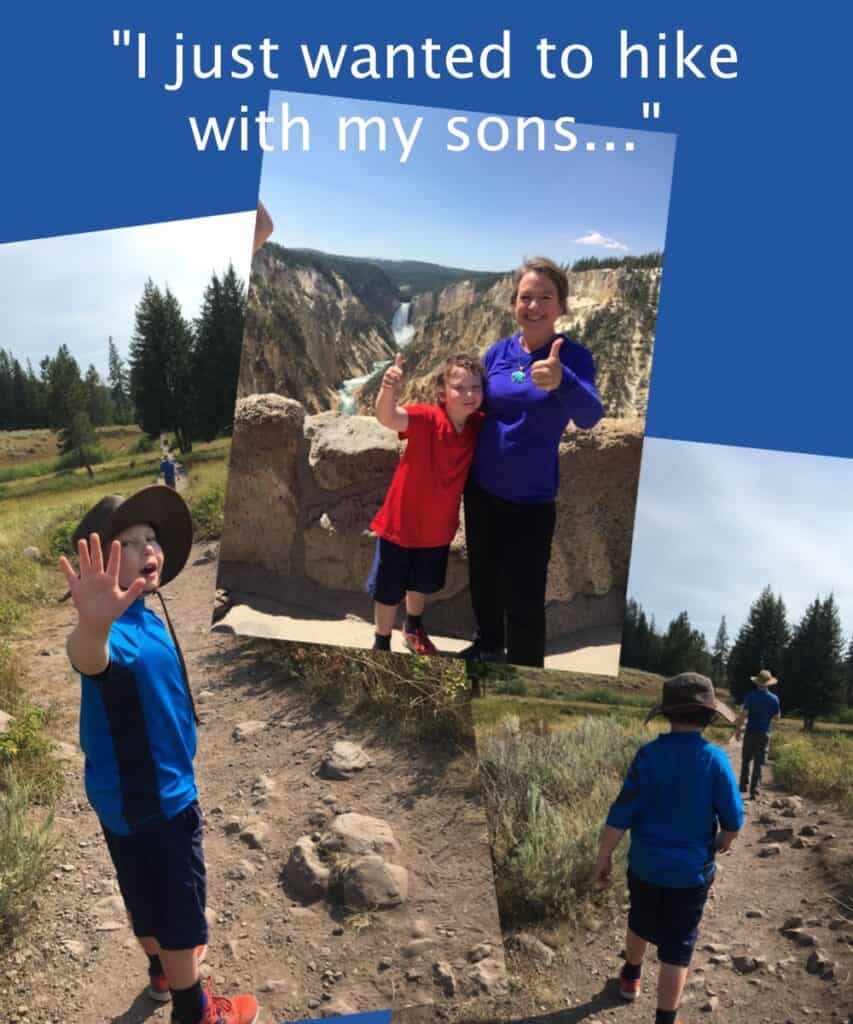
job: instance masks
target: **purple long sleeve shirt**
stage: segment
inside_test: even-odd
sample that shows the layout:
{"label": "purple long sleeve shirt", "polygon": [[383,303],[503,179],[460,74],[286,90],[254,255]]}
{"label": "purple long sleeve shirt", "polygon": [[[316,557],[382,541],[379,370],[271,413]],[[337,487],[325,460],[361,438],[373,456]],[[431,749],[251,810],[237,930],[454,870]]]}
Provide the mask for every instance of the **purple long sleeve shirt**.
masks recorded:
{"label": "purple long sleeve shirt", "polygon": [[604,410],[595,386],[595,369],[592,354],[583,346],[566,338],[559,353],[563,368],[563,381],[553,392],[539,390],[532,382],[530,368],[533,363],[550,355],[552,342],[531,354],[522,349],[519,333],[492,345],[482,359],[485,372],[485,409],[487,414],[480,433],[472,470],[474,481],[484,490],[506,500],[524,504],[542,503],[554,500],[559,486],[559,442],[570,421],[580,428],[591,428],[601,419]]}

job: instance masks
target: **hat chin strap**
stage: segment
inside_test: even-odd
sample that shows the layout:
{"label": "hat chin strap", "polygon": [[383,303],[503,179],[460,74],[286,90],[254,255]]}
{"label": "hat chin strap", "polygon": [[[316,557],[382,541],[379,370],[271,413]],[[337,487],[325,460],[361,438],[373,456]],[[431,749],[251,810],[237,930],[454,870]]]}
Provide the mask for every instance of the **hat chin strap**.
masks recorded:
{"label": "hat chin strap", "polygon": [[197,726],[199,723],[199,719],[196,709],[183,653],[170,617],[165,600],[158,585],[158,587],[152,592],[158,597],[161,604],[169,631],[177,652],[183,676],[186,689],[195,723]]}

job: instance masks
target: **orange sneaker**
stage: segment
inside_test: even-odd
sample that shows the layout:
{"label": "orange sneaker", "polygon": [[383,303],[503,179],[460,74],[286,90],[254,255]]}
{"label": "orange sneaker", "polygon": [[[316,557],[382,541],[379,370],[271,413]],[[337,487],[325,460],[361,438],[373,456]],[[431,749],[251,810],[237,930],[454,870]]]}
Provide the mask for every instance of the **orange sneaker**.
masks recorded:
{"label": "orange sneaker", "polygon": [[404,625],[402,632],[402,639],[404,644],[412,653],[420,655],[436,655],[439,653],[422,626],[411,632],[407,631]]}
{"label": "orange sneaker", "polygon": [[[169,984],[165,974],[151,974],[149,971],[149,985],[147,990],[149,997],[158,1002],[169,1002],[171,995]],[[204,944],[196,948],[197,960],[199,964],[205,959],[208,947]]]}
{"label": "orange sneaker", "polygon": [[259,1014],[259,1006],[255,998],[248,994],[239,995],[230,999],[215,995],[212,990],[212,985],[209,981],[205,989],[205,1001],[204,1012],[199,1024],[256,1024]]}
{"label": "orange sneaker", "polygon": [[637,999],[641,991],[641,979],[639,976],[634,979],[627,979],[622,971],[619,977],[620,993],[621,998],[627,1001],[633,1001]]}

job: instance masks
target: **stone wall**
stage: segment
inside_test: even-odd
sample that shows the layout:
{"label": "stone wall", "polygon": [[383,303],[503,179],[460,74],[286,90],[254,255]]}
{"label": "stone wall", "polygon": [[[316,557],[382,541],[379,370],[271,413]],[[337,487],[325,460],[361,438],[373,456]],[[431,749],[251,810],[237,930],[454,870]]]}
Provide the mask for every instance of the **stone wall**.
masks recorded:
{"label": "stone wall", "polygon": [[[300,403],[272,394],[247,396],[237,402],[218,582],[220,588],[258,594],[314,612],[316,617],[354,615],[372,619],[371,603],[363,588],[372,562],[375,539],[368,526],[382,502],[403,446],[371,417],[344,416],[330,411],[307,417]],[[621,624],[627,577],[642,440],[642,420],[603,420],[593,431],[568,430],[560,446],[561,487],[547,598],[549,639],[567,636],[585,627]],[[473,626],[467,594],[467,568],[464,532],[461,525],[452,546],[446,588],[431,600],[430,629],[443,635],[469,637]]]}

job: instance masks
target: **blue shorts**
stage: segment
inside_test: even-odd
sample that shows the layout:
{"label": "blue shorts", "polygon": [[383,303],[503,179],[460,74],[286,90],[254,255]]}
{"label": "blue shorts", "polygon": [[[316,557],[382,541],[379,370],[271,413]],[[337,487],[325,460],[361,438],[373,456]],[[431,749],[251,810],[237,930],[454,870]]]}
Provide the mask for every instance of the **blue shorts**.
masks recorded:
{"label": "blue shorts", "polygon": [[378,603],[395,606],[402,601],[407,590],[428,594],[438,592],[444,587],[449,553],[449,545],[426,548],[404,548],[378,536],[373,563],[366,586],[367,591]]}
{"label": "blue shorts", "polygon": [[165,951],[191,949],[208,942],[208,930],[205,915],[206,891],[206,874],[202,843],[203,819],[198,802],[194,801],[177,815],[150,828],[125,836],[115,834],[102,825],[106,842],[117,874],[120,890],[136,937],[154,937]]}
{"label": "blue shorts", "polygon": [[713,880],[713,874],[704,885],[688,888],[676,888],[663,886],[643,881],[629,869],[628,880],[630,899],[628,926],[633,933],[657,947],[659,960],[664,963],[683,967],[689,966],[708,893]]}

